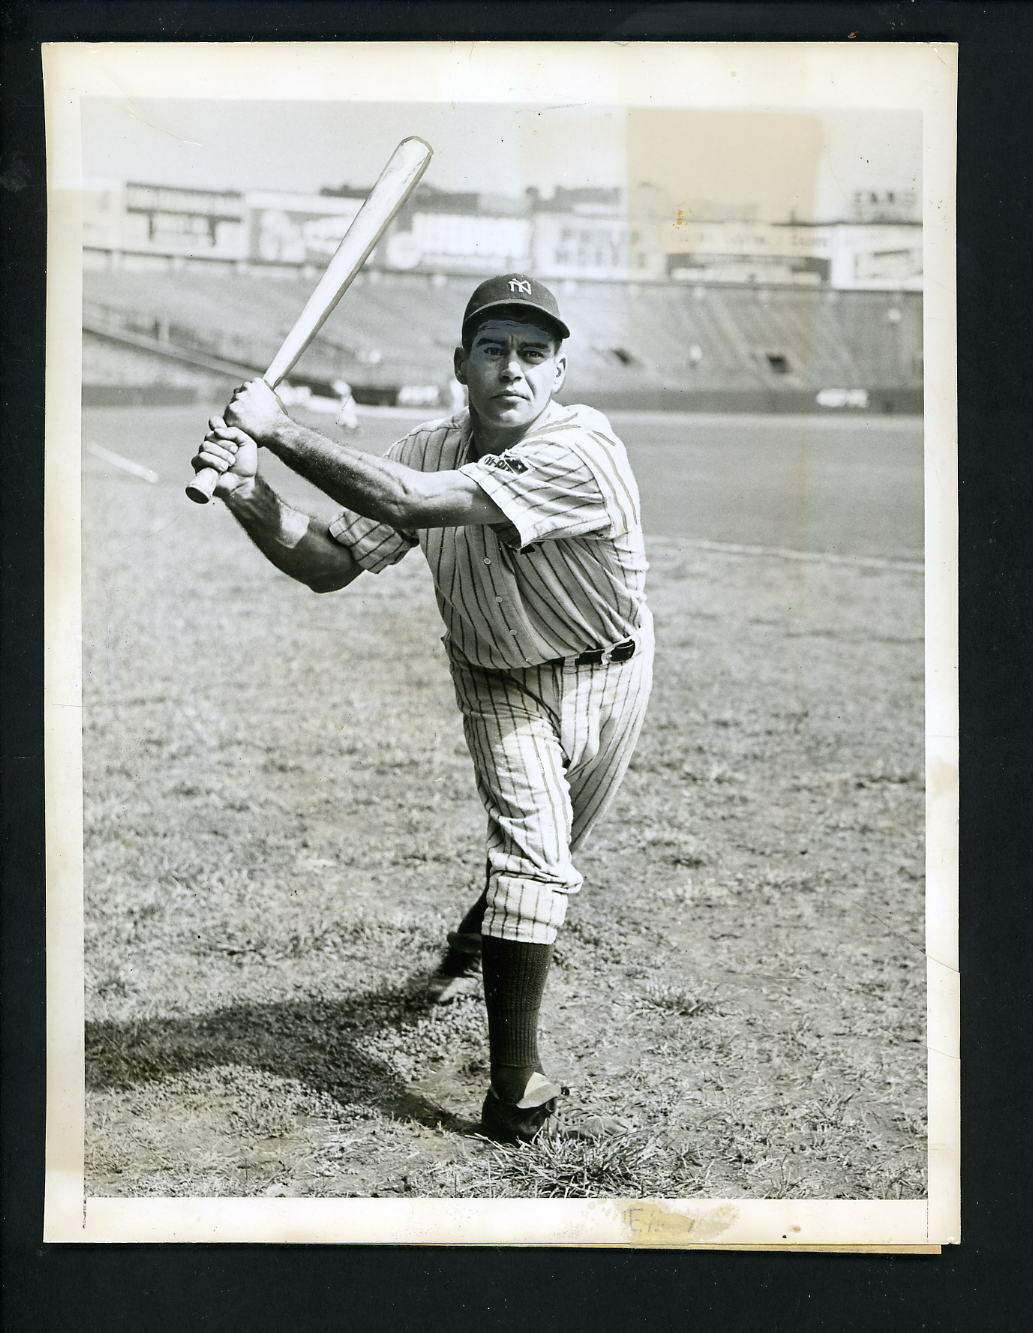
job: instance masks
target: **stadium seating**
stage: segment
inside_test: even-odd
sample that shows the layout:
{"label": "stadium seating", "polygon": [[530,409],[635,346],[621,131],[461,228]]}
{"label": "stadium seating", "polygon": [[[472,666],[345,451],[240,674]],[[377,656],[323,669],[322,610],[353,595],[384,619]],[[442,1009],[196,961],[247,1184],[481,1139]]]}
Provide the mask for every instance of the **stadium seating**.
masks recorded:
{"label": "stadium seating", "polygon": [[[581,282],[556,284],[561,305],[572,328],[572,383],[579,393],[684,394],[688,391],[812,391],[820,389],[917,390],[921,385],[921,297],[918,293],[845,291],[811,288],[642,283]],[[177,271],[87,270],[83,276],[87,328],[124,329],[257,368],[265,365],[312,290],[312,275],[186,267]],[[361,274],[306,356],[305,371],[329,380],[340,375],[356,385],[441,384],[447,378],[460,318],[474,280],[470,277],[369,271]],[[106,382],[115,373],[110,352],[86,362]],[[133,383],[144,373],[138,368],[126,371]]]}

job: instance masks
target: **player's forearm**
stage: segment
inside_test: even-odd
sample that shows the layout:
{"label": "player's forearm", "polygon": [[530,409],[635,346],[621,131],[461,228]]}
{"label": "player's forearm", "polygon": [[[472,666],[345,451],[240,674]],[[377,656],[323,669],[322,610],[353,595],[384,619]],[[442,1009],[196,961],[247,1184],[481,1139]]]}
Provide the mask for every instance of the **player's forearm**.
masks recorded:
{"label": "player's forearm", "polygon": [[259,476],[242,485],[226,497],[226,504],[254,544],[277,569],[318,592],[334,591],[347,585],[362,571],[346,548],[332,541],[318,521],[286,504]]}
{"label": "player's forearm", "polygon": [[398,463],[333,441],[288,419],[284,420],[273,433],[264,437],[260,442],[291,468],[340,504],[376,521],[403,529],[408,526],[418,495],[415,487],[422,474]]}

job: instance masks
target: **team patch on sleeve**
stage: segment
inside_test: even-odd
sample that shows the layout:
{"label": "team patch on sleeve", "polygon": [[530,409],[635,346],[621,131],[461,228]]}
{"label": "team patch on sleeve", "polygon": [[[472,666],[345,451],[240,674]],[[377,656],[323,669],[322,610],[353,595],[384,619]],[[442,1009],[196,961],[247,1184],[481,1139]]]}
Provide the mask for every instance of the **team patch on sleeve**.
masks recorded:
{"label": "team patch on sleeve", "polygon": [[487,455],[480,460],[483,466],[515,474],[520,474],[528,471],[527,464],[515,457],[503,455]]}
{"label": "team patch on sleeve", "polygon": [[544,439],[530,444],[521,441],[520,453],[486,456],[458,470],[477,482],[502,511],[517,533],[520,547],[526,547],[548,538],[572,538],[602,532],[612,525],[599,481],[579,452],[560,442]]}

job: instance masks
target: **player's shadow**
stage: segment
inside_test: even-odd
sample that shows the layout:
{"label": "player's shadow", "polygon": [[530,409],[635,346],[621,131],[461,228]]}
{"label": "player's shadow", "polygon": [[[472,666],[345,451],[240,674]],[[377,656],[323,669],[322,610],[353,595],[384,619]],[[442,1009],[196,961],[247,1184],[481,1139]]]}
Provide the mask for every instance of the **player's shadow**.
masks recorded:
{"label": "player's shadow", "polygon": [[361,1105],[396,1119],[466,1134],[477,1128],[477,1123],[454,1114],[411,1088],[389,1062],[368,1052],[366,1041],[387,1035],[404,1049],[407,1035],[420,1020],[428,1020],[428,1006],[421,996],[426,977],[413,977],[401,987],[389,987],[331,1001],[312,998],[252,1005],[231,1005],[198,1015],[125,1022],[93,1022],[86,1025],[86,1084],[92,1090],[126,1088],[192,1072],[233,1065],[265,1071],[277,1077],[295,1080],[346,1105]]}

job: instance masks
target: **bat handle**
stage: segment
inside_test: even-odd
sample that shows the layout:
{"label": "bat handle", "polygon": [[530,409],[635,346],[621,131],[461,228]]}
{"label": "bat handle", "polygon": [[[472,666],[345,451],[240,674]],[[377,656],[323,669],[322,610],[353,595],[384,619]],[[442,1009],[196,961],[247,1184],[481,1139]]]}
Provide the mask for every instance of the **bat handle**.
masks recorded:
{"label": "bat handle", "polygon": [[220,475],[215,468],[204,468],[195,473],[193,480],[186,486],[185,493],[189,499],[199,504],[209,504]]}
{"label": "bat handle", "polygon": [[[185,488],[185,494],[192,501],[199,504],[208,504],[211,500],[220,475],[218,471],[212,468],[204,468],[196,472],[191,482]],[[267,370],[262,377],[271,389],[275,390],[286,372],[278,373],[274,366]]]}

